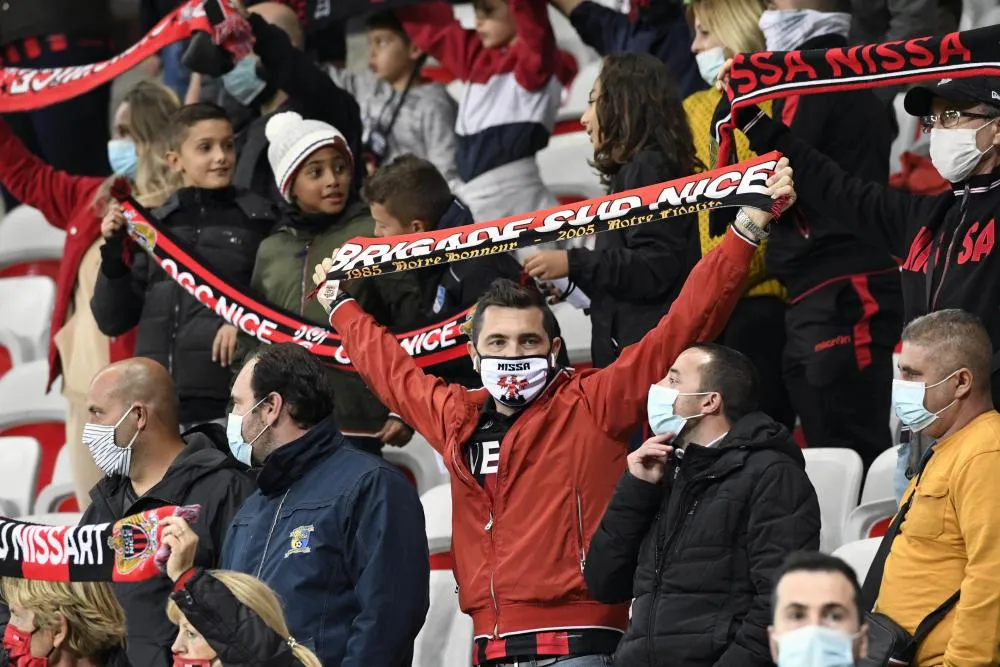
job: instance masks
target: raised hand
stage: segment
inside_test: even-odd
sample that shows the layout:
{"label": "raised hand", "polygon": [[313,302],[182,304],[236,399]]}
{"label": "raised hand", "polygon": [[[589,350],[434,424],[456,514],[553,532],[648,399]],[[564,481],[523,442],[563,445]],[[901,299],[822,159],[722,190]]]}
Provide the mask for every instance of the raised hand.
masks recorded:
{"label": "raised hand", "polygon": [[637,450],[628,455],[627,460],[628,469],[631,475],[643,481],[653,484],[659,484],[665,473],[668,458],[675,448],[667,443],[673,440],[675,434],[664,434],[647,439]]}

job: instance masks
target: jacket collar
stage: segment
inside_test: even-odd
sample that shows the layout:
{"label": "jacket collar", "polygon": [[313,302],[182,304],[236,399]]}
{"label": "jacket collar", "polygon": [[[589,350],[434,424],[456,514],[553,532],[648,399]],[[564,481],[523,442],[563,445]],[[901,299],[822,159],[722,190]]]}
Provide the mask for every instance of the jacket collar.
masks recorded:
{"label": "jacket collar", "polygon": [[266,459],[257,480],[259,488],[263,495],[270,497],[282,494],[320,462],[330,456],[344,444],[344,436],[336,426],[333,417],[329,417],[312,428],[299,438],[280,447]]}

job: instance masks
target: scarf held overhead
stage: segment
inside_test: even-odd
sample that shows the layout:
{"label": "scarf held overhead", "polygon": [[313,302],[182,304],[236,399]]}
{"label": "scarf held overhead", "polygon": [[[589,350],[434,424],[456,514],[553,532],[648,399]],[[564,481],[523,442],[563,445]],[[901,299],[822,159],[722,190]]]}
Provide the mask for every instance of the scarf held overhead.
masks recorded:
{"label": "scarf held overhead", "polygon": [[39,69],[8,67],[0,68],[0,114],[41,108],[76,97],[113,80],[170,44],[190,37],[198,31],[213,34],[217,42],[236,56],[247,53],[248,47],[241,38],[236,38],[233,26],[240,20],[229,0],[186,0],[158,24],[138,42],[119,55],[103,62],[73,66]]}
{"label": "scarf held overhead", "polygon": [[136,582],[165,574],[169,550],[162,542],[162,518],[178,515],[193,524],[197,519],[201,506],[187,506],[166,506],[124,518],[113,524],[108,523],[72,526],[55,526],[36,524],[0,517],[0,576],[44,581],[71,582],[101,581],[110,582]]}
{"label": "scarf held overhead", "polygon": [[327,276],[328,280],[349,279],[375,276],[484,257],[555,241],[560,241],[662,221],[678,216],[725,207],[748,206],[764,210],[771,210],[774,204],[767,192],[765,182],[775,170],[780,154],[772,153],[735,165],[657,184],[539,211],[456,228],[421,232],[388,238],[354,238],[342,245]]}
{"label": "scarf held overhead", "polygon": [[742,109],[764,101],[793,96],[882,87],[922,81],[980,76],[1000,76],[1000,25],[954,33],[938,37],[923,37],[902,41],[828,49],[748,53],[735,55],[731,69],[729,87],[718,108],[713,122],[715,138],[719,144],[719,167],[731,159],[734,146],[732,132],[738,125],[733,118]]}
{"label": "scarf held overhead", "polygon": [[[155,218],[131,198],[121,200],[129,234],[167,274],[198,301],[244,333],[264,344],[295,343],[308,349],[326,363],[342,370],[354,370],[338,336],[329,329],[303,320],[296,314],[269,303],[253,295],[249,289],[227,283],[206,267],[203,261],[185,249]],[[470,310],[465,310],[435,324],[415,330],[396,333],[397,342],[424,368],[467,357],[465,344],[468,339],[462,328]]]}

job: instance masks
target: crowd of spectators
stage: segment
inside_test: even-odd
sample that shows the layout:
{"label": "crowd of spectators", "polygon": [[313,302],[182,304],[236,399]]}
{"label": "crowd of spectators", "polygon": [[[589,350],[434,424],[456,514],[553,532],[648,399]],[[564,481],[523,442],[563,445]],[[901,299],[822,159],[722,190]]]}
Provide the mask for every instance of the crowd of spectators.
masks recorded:
{"label": "crowd of spectators", "polygon": [[[111,110],[109,85],[47,108],[0,117],[0,176],[6,207],[29,204],[67,234],[51,328],[50,383],[60,376],[68,405],[66,434],[83,524],[109,523],[158,507],[199,505],[199,520],[165,519],[166,573],[142,583],[1,580],[4,664],[67,667],[205,665],[408,667],[431,601],[424,509],[414,487],[381,455],[384,447],[405,447],[418,432],[437,452],[451,483],[453,569],[459,608],[473,619],[472,664],[577,667],[835,667],[900,664],[971,667],[1000,664],[1000,512],[991,495],[1000,471],[1000,271],[992,268],[1000,187],[1000,78],[983,76],[787,97],[736,113],[735,159],[744,160],[775,150],[784,155],[765,183],[772,207],[702,211],[519,252],[348,280],[327,280],[333,257],[348,240],[445,230],[556,206],[538,164],[580,63],[557,43],[545,0],[474,0],[475,29],[464,28],[448,2],[376,3],[359,24],[367,38],[367,66],[347,67],[344,21],[328,19],[328,1],[232,2],[253,49],[218,77],[179,42],[140,64],[144,78]],[[712,169],[720,155],[711,127],[734,54],[821,49],[942,34],[959,26],[963,3],[940,0],[632,0],[625,12],[588,0],[551,0],[586,44],[603,58],[579,122],[592,150],[589,162],[606,193],[619,193]],[[900,505],[867,575],[820,551],[823,513],[801,447],[853,449],[865,470],[890,447],[898,451],[895,496]],[[303,344],[266,345],[206,307],[135,242],[115,192],[123,183],[180,246],[220,280],[340,337],[351,368],[325,364]],[[0,13],[1,64],[36,68],[96,62],[113,54],[110,2],[92,0],[8,0]],[[469,310],[468,356],[436,369],[421,368],[389,330],[417,330]],[[929,194],[892,179],[890,153],[900,130],[897,99],[929,138],[929,151],[906,158],[933,174]],[[590,325],[590,364],[572,369],[552,305],[581,294]],[[150,29],[181,3],[143,0],[142,30]],[[461,84],[461,94],[428,76],[432,62]]]}

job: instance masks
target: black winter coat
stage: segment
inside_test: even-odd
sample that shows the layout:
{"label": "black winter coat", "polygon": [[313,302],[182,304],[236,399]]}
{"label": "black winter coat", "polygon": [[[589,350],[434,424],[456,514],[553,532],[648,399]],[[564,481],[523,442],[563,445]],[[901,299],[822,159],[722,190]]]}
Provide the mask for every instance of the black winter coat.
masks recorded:
{"label": "black winter coat", "polygon": [[588,549],[585,577],[592,596],[602,603],[617,603],[634,598],[630,624],[616,654],[615,667],[711,667],[763,667],[771,665],[767,629],[771,622],[772,575],[790,552],[819,548],[820,512],[815,492],[805,472],[803,455],[785,428],[762,413],[753,413],[738,421],[720,443],[708,448],[697,445],[686,446],[682,457],[672,457],[663,483],[654,485],[624,473]]}
{"label": "black winter coat", "polygon": [[[569,250],[569,279],[591,298],[590,314],[592,325],[592,360],[596,368],[604,368],[616,359],[623,348],[639,341],[666,314],[690,271],[701,256],[696,215],[692,214],[596,235],[594,251],[582,248]],[[611,192],[619,192],[650,185],[688,175],[676,173],[670,169],[659,152],[643,150],[613,177]]]}
{"label": "black winter coat", "polygon": [[[232,374],[230,369],[212,361],[212,342],[225,320],[197,300],[174,280],[142,250],[135,249],[131,270],[122,260],[121,239],[113,239],[102,247],[102,262],[91,307],[100,330],[107,336],[121,335],[138,324],[136,355],[153,359],[166,367],[172,376],[181,405],[180,421],[184,423],[216,419],[225,416]],[[231,284],[249,286],[259,244],[277,220],[277,214],[269,201],[253,193],[230,188],[210,190],[189,187],[182,189],[153,213],[185,248],[201,259],[208,268]]]}
{"label": "black winter coat", "polygon": [[178,585],[171,597],[185,617],[202,636],[216,653],[221,663],[227,667],[298,667],[303,664],[294,656],[286,637],[281,636],[274,630],[253,610],[239,601],[225,585],[202,568],[195,568],[188,578],[178,580]]}
{"label": "black winter coat", "polygon": [[[217,567],[221,559],[223,541],[232,520],[244,502],[256,489],[252,476],[232,456],[219,451],[227,446],[223,429],[215,425],[207,425],[185,433],[186,446],[172,463],[161,481],[139,499],[129,502],[133,493],[130,480],[118,475],[102,479],[90,492],[91,504],[81,519],[80,524],[112,523],[130,515],[164,506],[197,504],[201,506],[200,516],[192,526],[199,538],[194,564],[204,567]],[[172,589],[171,581],[164,576],[137,583],[114,584],[115,594],[126,614],[129,660],[137,667],[168,667],[172,664],[171,649],[178,629],[166,618],[166,603]]]}

